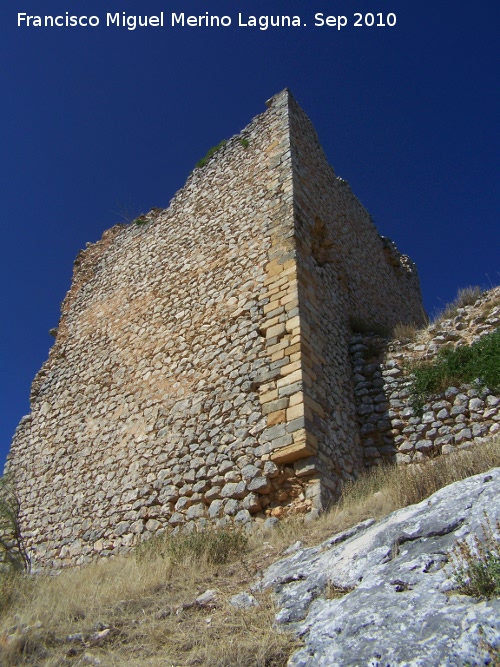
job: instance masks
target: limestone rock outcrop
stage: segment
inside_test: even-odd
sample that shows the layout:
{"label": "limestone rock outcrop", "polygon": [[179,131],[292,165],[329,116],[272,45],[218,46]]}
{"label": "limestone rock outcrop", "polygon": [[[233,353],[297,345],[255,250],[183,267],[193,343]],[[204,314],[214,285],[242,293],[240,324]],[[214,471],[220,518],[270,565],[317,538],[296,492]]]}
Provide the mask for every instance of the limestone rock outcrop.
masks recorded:
{"label": "limestone rock outcrop", "polygon": [[[294,554],[270,566],[255,588],[273,588],[280,609],[276,621],[296,631],[305,645],[288,660],[289,667],[454,667],[487,665],[500,650],[500,599],[482,600],[457,594],[450,554],[458,539],[465,540],[474,548],[474,536],[484,541],[484,530],[493,529],[493,538],[500,544],[498,525],[500,518],[500,469],[493,470],[447,486],[420,503],[394,512],[381,521],[367,521],[332,537],[316,547],[295,550]],[[329,590],[336,590],[336,597],[329,596]]]}

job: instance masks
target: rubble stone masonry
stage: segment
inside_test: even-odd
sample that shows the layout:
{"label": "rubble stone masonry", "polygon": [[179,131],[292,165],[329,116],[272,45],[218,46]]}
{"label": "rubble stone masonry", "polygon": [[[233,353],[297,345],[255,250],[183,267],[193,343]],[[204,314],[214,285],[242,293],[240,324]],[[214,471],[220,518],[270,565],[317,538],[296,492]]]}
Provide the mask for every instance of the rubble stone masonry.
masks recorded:
{"label": "rubble stone masonry", "polygon": [[77,256],[72,284],[63,304],[55,345],[32,385],[32,412],[20,421],[6,466],[14,476],[21,503],[21,526],[35,566],[51,567],[88,562],[97,556],[122,553],[139,541],[166,529],[248,522],[321,507],[339,495],[340,483],[364,466],[349,352],[353,323],[390,327],[401,322],[424,323],[416,267],[376,230],[364,208],[328,164],[309,120],[286,89],[268,102],[268,109],[224,145],[203,168],[196,168],[165,211],[153,210],[136,224],[114,227]]}
{"label": "rubble stone masonry", "polygon": [[474,303],[459,308],[448,318],[439,320],[416,333],[413,341],[388,340],[376,335],[354,335],[351,344],[354,377],[354,392],[365,461],[367,467],[389,461],[403,464],[414,463],[478,444],[500,433],[500,395],[478,381],[469,385],[451,386],[429,398],[429,402],[416,410],[411,399],[412,363],[433,362],[441,351],[474,344],[483,336],[494,333],[500,327],[500,288],[496,287],[481,294]]}

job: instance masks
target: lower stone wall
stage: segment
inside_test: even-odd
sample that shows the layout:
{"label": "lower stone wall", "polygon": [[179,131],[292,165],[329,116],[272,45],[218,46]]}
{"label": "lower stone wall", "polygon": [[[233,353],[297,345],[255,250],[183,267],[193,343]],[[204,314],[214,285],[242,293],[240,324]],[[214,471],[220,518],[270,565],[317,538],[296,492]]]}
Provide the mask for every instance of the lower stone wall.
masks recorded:
{"label": "lower stone wall", "polygon": [[407,343],[387,339],[376,334],[358,334],[353,336],[350,347],[353,364],[354,391],[362,445],[367,467],[385,462],[410,463],[452,452],[458,448],[468,447],[500,432],[500,397],[487,388],[476,385],[451,386],[418,411],[412,407],[410,397],[411,375],[409,369],[412,361],[431,360],[445,347],[471,344],[484,335],[493,332],[500,324],[500,287],[481,296],[476,303],[458,309],[453,318],[447,319],[418,332],[414,341]]}

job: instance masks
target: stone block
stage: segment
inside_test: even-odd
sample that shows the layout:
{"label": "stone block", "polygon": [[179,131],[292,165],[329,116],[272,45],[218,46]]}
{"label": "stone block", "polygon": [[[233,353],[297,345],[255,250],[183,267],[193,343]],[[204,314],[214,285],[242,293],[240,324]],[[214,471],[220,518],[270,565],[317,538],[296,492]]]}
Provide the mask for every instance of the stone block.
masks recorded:
{"label": "stone block", "polygon": [[259,396],[259,399],[261,404],[269,403],[269,402],[277,399],[278,397],[278,393],[277,389],[273,389]]}
{"label": "stone block", "polygon": [[245,495],[246,491],[246,484],[242,481],[237,483],[233,482],[225,484],[221,491],[221,498],[241,498]]}
{"label": "stone block", "polygon": [[256,465],[248,464],[241,469],[241,475],[244,481],[247,482],[261,474],[261,470]]}
{"label": "stone block", "polygon": [[270,401],[262,406],[262,415],[268,415],[273,412],[277,412],[280,410],[285,410],[288,406],[288,398],[279,398],[273,401]]}
{"label": "stone block", "polygon": [[278,410],[280,411],[273,412],[268,414],[267,418],[268,422],[268,426],[271,426],[284,422],[286,418],[286,414],[285,410]]}
{"label": "stone block", "polygon": [[[192,505],[188,508],[186,516],[188,520],[193,519],[197,519],[205,516],[206,508],[203,503],[199,503]],[[147,523],[146,526],[147,529]]]}
{"label": "stone block", "polygon": [[212,501],[208,509],[208,514],[209,518],[213,519],[218,517],[221,515],[223,508],[224,504],[222,500],[218,499]]}
{"label": "stone block", "polygon": [[282,366],[280,370],[281,375],[284,376],[289,376],[294,372],[301,369],[301,362],[300,360]]}
{"label": "stone block", "polygon": [[415,448],[417,451],[425,453],[431,450],[434,446],[434,445],[433,441],[425,439],[421,440],[417,440],[415,444]]}
{"label": "stone block", "polygon": [[[301,320],[300,321],[300,316],[297,316],[287,320],[286,325],[286,331],[291,332],[295,330],[300,328]],[[305,324],[304,322],[304,326],[305,328]]]}
{"label": "stone block", "polygon": [[294,461],[294,466],[295,474],[299,477],[307,476],[318,473],[318,471],[321,467],[319,460],[315,457],[310,457]]}
{"label": "stone block", "polygon": [[239,510],[240,506],[240,503],[235,499],[230,499],[225,503],[223,511],[226,516],[235,516]]}
{"label": "stone block", "polygon": [[274,426],[273,426],[264,430],[261,437],[263,442],[271,442],[277,438],[284,436],[286,433],[285,428],[285,424],[279,424]]}
{"label": "stone block", "polygon": [[286,429],[287,433],[293,433],[297,431],[302,430],[306,427],[306,417],[302,416],[286,422]]}
{"label": "stone block", "polygon": [[304,416],[304,403],[299,403],[289,407],[286,411],[286,421],[290,421],[300,417]]}
{"label": "stone block", "polygon": [[242,507],[252,513],[258,512],[261,508],[261,504],[258,495],[255,493],[249,493],[241,502]]}
{"label": "stone block", "polygon": [[276,337],[279,337],[285,333],[285,325],[282,323],[278,323],[273,325],[268,328],[266,328],[265,334],[268,339]]}
{"label": "stone block", "polygon": [[287,446],[293,442],[293,435],[288,433],[282,436],[274,438],[271,442],[271,451],[275,449],[279,449],[281,447]]}
{"label": "stone block", "polygon": [[279,388],[278,393],[279,397],[284,397],[291,396],[299,392],[302,392],[303,386],[302,380]]}
{"label": "stone block", "polygon": [[276,383],[278,391],[282,388],[293,384],[301,380],[303,373],[301,368],[299,368],[294,371],[288,374],[284,377],[279,378]]}
{"label": "stone block", "polygon": [[306,458],[310,456],[314,456],[317,452],[316,448],[314,448],[309,444],[304,441],[298,443],[294,443],[280,448],[271,453],[271,460],[276,463],[282,464],[286,463],[290,463],[302,458]]}
{"label": "stone block", "polygon": [[247,487],[249,491],[251,491],[263,494],[268,493],[272,487],[270,483],[266,477],[256,477],[249,482]]}

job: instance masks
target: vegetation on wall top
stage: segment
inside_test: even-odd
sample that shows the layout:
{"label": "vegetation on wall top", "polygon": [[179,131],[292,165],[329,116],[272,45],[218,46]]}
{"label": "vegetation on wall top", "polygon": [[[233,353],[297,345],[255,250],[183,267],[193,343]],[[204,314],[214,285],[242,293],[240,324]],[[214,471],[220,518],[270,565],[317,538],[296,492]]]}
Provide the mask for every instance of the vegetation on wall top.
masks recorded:
{"label": "vegetation on wall top", "polygon": [[225,145],[227,144],[227,140],[224,139],[216,145],[212,147],[207,151],[206,155],[197,162],[195,166],[197,168],[201,168],[205,166],[213,155]]}

